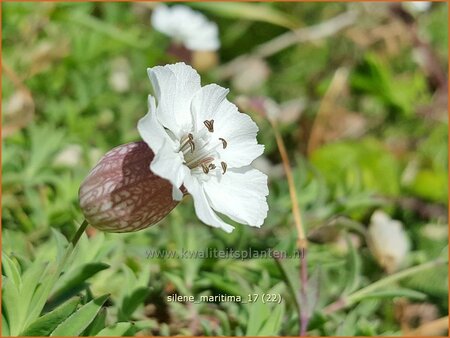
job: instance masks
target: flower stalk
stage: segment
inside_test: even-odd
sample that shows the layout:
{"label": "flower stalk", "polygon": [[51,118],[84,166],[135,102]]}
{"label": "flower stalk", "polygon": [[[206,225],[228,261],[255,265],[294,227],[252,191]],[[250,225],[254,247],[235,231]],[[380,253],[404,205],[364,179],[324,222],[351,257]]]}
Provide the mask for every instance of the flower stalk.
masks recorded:
{"label": "flower stalk", "polygon": [[301,252],[300,267],[300,279],[301,283],[300,296],[300,307],[299,311],[300,319],[300,336],[305,336],[306,334],[309,321],[308,296],[307,298],[308,282],[307,257],[307,241],[303,224],[293,176],[289,159],[284,142],[278,128],[277,121],[274,119],[269,117],[268,119],[273,129],[278,149],[281,156],[284,170],[287,178],[290,196],[292,203],[292,210],[297,233],[297,249]]}
{"label": "flower stalk", "polygon": [[71,241],[72,247],[74,248],[78,242],[80,238],[85,231],[87,227],[90,224],[86,221],[88,220],[83,220],[83,222],[82,223],[73,237]]}

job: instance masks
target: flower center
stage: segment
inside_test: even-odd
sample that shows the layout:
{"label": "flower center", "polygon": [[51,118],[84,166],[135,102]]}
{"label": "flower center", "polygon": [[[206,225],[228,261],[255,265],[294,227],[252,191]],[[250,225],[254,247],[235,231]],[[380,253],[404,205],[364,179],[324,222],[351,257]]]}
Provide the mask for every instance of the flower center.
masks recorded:
{"label": "flower center", "polygon": [[220,153],[219,155],[218,148],[226,149],[228,142],[223,138],[213,138],[214,126],[214,120],[205,120],[204,122],[205,128],[203,128],[194,134],[193,133],[189,133],[181,138],[179,151],[183,153],[184,163],[193,171],[197,171],[201,173],[207,174],[211,171],[216,170],[220,170],[218,167],[220,162],[220,166],[222,174],[225,174],[227,169],[227,165],[224,161],[220,161]]}

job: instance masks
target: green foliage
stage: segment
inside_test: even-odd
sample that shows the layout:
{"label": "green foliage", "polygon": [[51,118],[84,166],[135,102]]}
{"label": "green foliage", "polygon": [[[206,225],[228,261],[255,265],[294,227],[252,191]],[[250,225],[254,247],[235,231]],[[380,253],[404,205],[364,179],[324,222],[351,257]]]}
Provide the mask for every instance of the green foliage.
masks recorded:
{"label": "green foliage", "polygon": [[108,327],[107,327],[100,331],[96,336],[104,336],[108,337],[113,336],[123,336],[125,335],[127,331],[129,331],[132,326],[132,323],[126,322],[121,322]]}
{"label": "green foliage", "polygon": [[51,336],[79,336],[87,327],[94,319],[97,314],[108,297],[108,294],[103,296],[99,297],[82,306],[78,311],[71,315],[66,319],[52,332]]}
{"label": "green foliage", "polygon": [[336,197],[343,207],[347,210],[355,212],[365,210],[369,207],[378,203],[372,198],[376,194],[381,194],[394,197],[399,195],[400,189],[400,171],[399,164],[391,153],[377,140],[370,138],[361,140],[357,142],[349,141],[343,141],[326,145],[315,151],[311,156],[311,161],[324,176],[328,183],[329,187],[334,188]]}
{"label": "green foliage", "polygon": [[[106,300],[107,296],[97,298],[78,308],[80,301],[80,297],[70,298],[74,295],[79,293],[89,285],[85,281],[108,266],[102,263],[83,262],[83,255],[69,244],[62,235],[55,231],[53,233],[54,243],[51,243],[52,249],[42,247],[37,251],[35,260],[31,262],[24,258],[20,258],[2,251],[3,291],[5,295],[2,299],[5,326],[11,336],[18,335],[34,336],[63,335],[79,335],[95,317]],[[46,261],[48,253],[57,257],[50,262]],[[95,254],[95,241],[89,244],[93,250],[88,255]],[[50,312],[43,307],[51,308]],[[76,260],[75,265],[72,260]],[[66,301],[58,306],[62,301]],[[77,249],[82,245],[83,241]]]}
{"label": "green foliage", "polygon": [[275,305],[270,306],[261,302],[255,302],[250,306],[249,313],[248,323],[247,329],[245,333],[246,336],[272,336],[277,335],[281,327],[285,307],[283,302],[281,305]]}
{"label": "green foliage", "polygon": [[426,92],[426,81],[423,73],[414,73],[410,74],[406,77],[400,78],[396,78],[388,64],[384,63],[377,55],[368,54],[366,58],[359,68],[357,68],[351,79],[352,87],[356,90],[370,94],[385,104],[388,109],[388,113],[402,113],[410,116],[413,114],[415,106],[422,101]]}
{"label": "green foliage", "polygon": [[80,298],[73,298],[52,311],[43,315],[36,320],[25,329],[20,335],[23,336],[49,336],[56,328],[60,324],[65,320],[75,311],[77,307],[80,302]]}

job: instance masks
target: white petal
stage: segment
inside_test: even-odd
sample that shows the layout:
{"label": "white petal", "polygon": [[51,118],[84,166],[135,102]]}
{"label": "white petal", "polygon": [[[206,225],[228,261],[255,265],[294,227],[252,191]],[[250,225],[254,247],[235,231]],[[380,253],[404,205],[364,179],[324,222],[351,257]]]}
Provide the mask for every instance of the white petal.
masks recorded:
{"label": "white petal", "polygon": [[226,162],[229,168],[236,168],[248,165],[255,159],[262,154],[265,146],[257,144],[256,135],[258,131],[258,127],[247,114],[240,113],[237,107],[226,99],[229,90],[214,84],[202,87],[193,97],[191,108],[193,114],[195,126],[198,130],[205,128],[204,123],[205,120],[214,120],[214,130],[213,137],[226,139],[227,145],[226,149],[218,149],[222,161]]}
{"label": "white petal", "polygon": [[259,128],[249,115],[240,113],[235,105],[224,99],[215,116],[214,128],[215,128],[214,134],[221,138],[225,139],[227,143],[226,149],[220,149],[219,151],[222,161],[226,162],[229,168],[236,168],[248,165],[255,159],[261,155],[264,151],[264,146],[257,143],[256,136]]}
{"label": "white petal", "polygon": [[204,121],[207,120],[215,119],[215,116],[218,111],[220,106],[225,99],[227,94],[229,93],[229,90],[215,84],[210,84],[201,88],[194,96],[192,100],[191,107],[193,117],[196,130],[204,128]]}
{"label": "white petal", "polygon": [[200,83],[200,76],[193,68],[183,63],[178,63],[173,65],[159,66],[148,69],[148,74],[153,86],[158,103],[157,110],[157,117],[165,127],[171,130],[176,136],[181,137],[181,133],[189,130],[192,123],[192,115],[190,112],[190,106],[192,98],[197,91],[201,88]]}
{"label": "white petal", "polygon": [[175,151],[173,145],[168,142],[164,142],[151,163],[150,168],[152,172],[159,176],[168,180],[177,188],[181,186],[186,175],[188,174],[189,170],[183,163],[183,160],[181,155]]}
{"label": "white petal", "polygon": [[213,209],[233,219],[234,221],[252,226],[260,227],[267,216],[268,208],[266,197],[269,193],[267,183],[267,176],[259,171],[250,167],[228,170],[221,178],[213,177],[204,183],[204,189]]}
{"label": "white petal", "polygon": [[173,115],[173,103],[174,99],[173,94],[176,87],[176,79],[173,73],[169,68],[161,66],[151,68],[147,69],[148,74],[158,103],[157,108],[157,118],[165,127],[171,130],[174,134],[178,135],[180,131],[180,127],[177,123]]}
{"label": "white petal", "polygon": [[198,181],[198,180],[190,175],[185,177],[184,185],[193,198],[196,214],[199,219],[206,224],[211,226],[220,228],[229,233],[233,231],[234,227],[226,223],[218,217],[218,216],[211,208],[202,185]]}
{"label": "white petal", "polygon": [[220,149],[219,152],[221,157],[221,161],[227,163],[227,166],[231,168],[238,168],[243,167],[250,164],[264,152],[264,145],[257,144],[256,139],[252,140],[246,137],[234,137],[230,138],[225,138],[228,144],[226,149]]}
{"label": "white petal", "polygon": [[162,125],[156,118],[156,106],[154,97],[149,94],[148,99],[149,112],[142,118],[138,122],[137,128],[141,137],[153,151],[156,154],[163,144],[166,141],[170,143],[172,142]]}
{"label": "white petal", "polygon": [[183,195],[182,191],[178,188],[174,186],[172,188],[172,196],[173,200],[180,201],[182,200],[183,196]]}

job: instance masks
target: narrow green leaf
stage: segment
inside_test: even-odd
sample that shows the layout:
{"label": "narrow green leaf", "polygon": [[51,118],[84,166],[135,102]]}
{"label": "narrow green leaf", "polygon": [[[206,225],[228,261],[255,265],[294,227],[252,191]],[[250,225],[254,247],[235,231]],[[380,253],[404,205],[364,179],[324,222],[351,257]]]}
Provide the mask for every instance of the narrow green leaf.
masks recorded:
{"label": "narrow green leaf", "polygon": [[[315,310],[319,301],[320,296],[321,282],[321,273],[322,269],[319,265],[315,270],[314,269],[308,279],[307,292],[306,298],[307,296],[307,302],[308,306],[307,308],[309,317],[312,317]],[[274,293],[280,293],[279,291]]]}
{"label": "narrow green leaf", "polygon": [[187,287],[186,287],[185,283],[181,277],[175,274],[169,272],[165,272],[164,274],[175,286],[180,294],[188,296],[189,295],[191,295],[191,293]]}
{"label": "narrow green leaf", "polygon": [[67,248],[62,252],[58,253],[58,260],[56,264],[47,266],[45,273],[44,272],[45,277],[37,288],[30,303],[30,309],[28,313],[28,317],[25,325],[27,325],[35,320],[39,316],[47,301],[51,292],[53,289],[65,265],[73,250],[72,244],[69,244]]}
{"label": "narrow green leaf", "polygon": [[21,285],[22,281],[21,278],[20,269],[18,265],[14,260],[9,257],[9,255],[4,252],[2,252],[2,269],[5,276],[9,278],[10,281],[19,289]]}
{"label": "narrow green leaf", "polygon": [[60,261],[63,257],[67,247],[68,243],[68,242],[65,236],[58,231],[53,228],[51,228],[52,234],[52,239],[55,244],[55,246],[57,250],[57,261]]}
{"label": "narrow green leaf", "polygon": [[79,285],[102,270],[109,268],[109,265],[104,263],[90,263],[81,266],[68,273],[61,278],[58,282],[59,287],[54,291],[51,297],[52,301],[56,301],[70,291],[75,289]]}
{"label": "narrow green leaf", "polygon": [[233,283],[232,283],[228,280],[226,280],[221,276],[214,273],[205,272],[201,275],[204,276],[213,284],[214,288],[215,287],[230,295],[240,296],[244,296],[244,294],[240,288]]}
{"label": "narrow green leaf", "polygon": [[[135,324],[131,328],[127,334],[128,336],[128,333],[132,333],[133,331],[137,332],[143,330],[147,330],[158,327],[158,322],[154,319],[147,319],[143,320],[135,321],[132,323]],[[129,335],[133,335],[135,334],[131,334]]]}
{"label": "narrow green leaf", "polygon": [[[269,305],[264,303],[260,300],[250,304],[248,324],[246,332],[246,336],[253,336],[258,335],[264,324],[267,319],[270,315]],[[259,293],[258,291],[254,293]]]}
{"label": "narrow green leaf", "polygon": [[22,279],[22,286],[21,290],[22,294],[22,297],[26,299],[30,301],[33,294],[40,281],[41,277],[44,273],[47,265],[47,263],[43,263],[36,261],[31,264],[23,274]]}
{"label": "narrow green leaf", "polygon": [[107,313],[106,308],[103,307],[99,312],[95,318],[86,329],[83,333],[83,336],[94,336],[100,332],[100,331],[106,327],[106,317]]}
{"label": "narrow green leaf", "polygon": [[110,295],[104,295],[89,302],[83,306],[69,317],[63,322],[52,332],[51,336],[77,336],[81,334],[88,326],[94,319],[98,313],[109,296]]}
{"label": "narrow green leaf", "polygon": [[358,317],[358,313],[356,310],[352,310],[354,311],[350,311],[342,320],[342,323],[337,327],[336,336],[355,336],[356,334],[356,330]]}
{"label": "narrow green leaf", "polygon": [[423,300],[427,298],[427,295],[421,292],[416,291],[414,290],[402,288],[396,288],[398,289],[393,289],[380,291],[376,291],[364,294],[359,297],[353,301],[372,298],[386,298],[401,297],[405,297],[418,300]]}
{"label": "narrow green leaf", "polygon": [[48,336],[53,330],[73,313],[76,309],[80,301],[80,298],[73,298],[65,303],[54,310],[46,314],[39,318],[27,327],[20,335],[23,336]]}
{"label": "narrow green leaf", "polygon": [[300,288],[300,284],[298,276],[298,272],[297,267],[293,264],[292,260],[277,259],[275,260],[283,275],[289,287],[290,292],[300,316],[299,292]]}
{"label": "narrow green leaf", "polygon": [[4,311],[2,311],[2,331],[1,336],[3,337],[10,336],[10,334],[9,325],[4,313]]}
{"label": "narrow green leaf", "polygon": [[30,307],[28,313],[28,319],[25,325],[27,325],[37,319],[42,311],[52,289],[56,281],[62,270],[62,266],[48,265],[46,270],[45,268],[45,276],[41,282],[37,287],[32,298],[30,303]]}
{"label": "narrow green leaf", "polygon": [[114,336],[122,336],[131,328],[132,324],[133,323],[125,322],[120,322],[113,325],[105,328],[99,332],[96,336],[105,336],[109,337]]}
{"label": "narrow green leaf", "polygon": [[349,249],[349,253],[347,261],[348,273],[349,278],[344,291],[343,292],[344,295],[347,295],[353,292],[359,288],[361,279],[360,276],[362,275],[361,270],[361,259],[356,251],[354,246],[350,239],[349,235],[347,233],[345,237],[347,245]]}
{"label": "narrow green leaf", "polygon": [[42,263],[38,261],[34,261],[28,268],[24,273],[22,277],[23,282],[21,287],[20,294],[21,296],[19,301],[21,310],[24,314],[28,314],[33,296],[39,285],[41,279],[46,269],[46,263]]}
{"label": "narrow green leaf", "polygon": [[135,290],[128,296],[124,298],[122,304],[121,308],[119,312],[119,320],[129,320],[131,316],[140,304],[144,302],[150,292],[148,287],[140,287]]}
{"label": "narrow green leaf", "polygon": [[283,303],[275,305],[275,308],[261,329],[258,333],[259,336],[278,336],[280,331],[283,317],[285,308],[284,301]]}
{"label": "narrow green leaf", "polygon": [[8,321],[9,328],[11,336],[18,335],[21,330],[21,323],[23,316],[17,300],[20,299],[20,294],[18,289],[14,283],[7,277],[3,277],[2,294],[2,308]]}
{"label": "narrow green leaf", "polygon": [[221,334],[219,330],[219,335],[230,336],[232,335],[231,325],[229,316],[224,312],[219,310],[215,310],[217,311],[214,311],[214,315],[220,320],[220,329],[222,330],[221,332]]}
{"label": "narrow green leaf", "polygon": [[299,24],[295,18],[283,12],[271,7],[266,4],[244,3],[239,3],[217,2],[212,3],[202,2],[197,2],[195,3],[190,3],[191,6],[204,10],[209,11],[217,15],[234,19],[242,19],[265,22],[281,26],[287,28],[294,28],[299,26]]}

